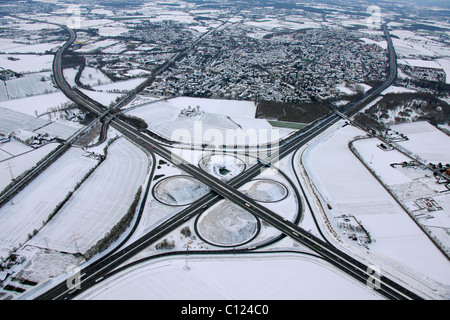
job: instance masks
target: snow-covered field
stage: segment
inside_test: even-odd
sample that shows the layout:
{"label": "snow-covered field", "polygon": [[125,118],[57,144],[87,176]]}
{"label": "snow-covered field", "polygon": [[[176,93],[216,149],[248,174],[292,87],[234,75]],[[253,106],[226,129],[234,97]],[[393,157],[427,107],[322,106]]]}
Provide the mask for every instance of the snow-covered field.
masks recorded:
{"label": "snow-covered field", "polygon": [[434,58],[449,55],[447,46],[443,45],[443,43],[439,41],[433,40],[429,37],[420,34],[420,32],[415,32],[407,30],[403,30],[396,28],[390,32],[399,38],[393,38],[393,42],[397,53],[400,57],[411,58],[418,58],[423,57]]}
{"label": "snow-covered field", "polygon": [[[35,165],[39,161],[58,146],[59,144],[55,143],[51,143],[41,147],[35,150],[34,149],[30,151],[16,157],[9,157],[9,159],[2,161],[1,160],[2,155],[0,155],[0,190],[3,190],[11,181],[11,171],[14,178],[18,176]],[[1,145],[0,148],[1,151]]]}
{"label": "snow-covered field", "polygon": [[55,49],[63,45],[65,43],[63,42],[51,43],[27,44],[17,42],[11,39],[4,39],[0,38],[0,48],[1,52],[9,54],[17,53],[18,54],[32,53],[39,54],[43,54],[53,49]]}
{"label": "snow-covered field", "polygon": [[283,200],[288,194],[287,188],[282,184],[276,181],[266,179],[262,180],[254,180],[248,183],[240,189],[247,190],[247,196],[257,201],[264,202],[275,202]]}
{"label": "snow-covered field", "polygon": [[74,148],[68,151],[51,166],[41,174],[14,198],[13,202],[9,202],[0,209],[0,224],[2,228],[0,232],[0,253],[1,257],[7,257],[10,249],[26,242],[29,234],[33,233],[35,229],[39,230],[52,212],[56,207],[67,195],[92,167],[94,167],[97,161],[83,156],[84,151],[80,149]]}
{"label": "snow-covered field", "polygon": [[[30,54],[24,55],[12,54],[14,55],[6,54],[0,54],[0,66],[5,69],[8,70],[8,69],[18,73],[25,72],[38,72],[44,70],[51,70],[54,57],[53,55],[34,55]],[[13,57],[13,60],[7,59]]]}
{"label": "snow-covered field", "polygon": [[412,67],[416,67],[434,69],[442,69],[441,65],[439,63],[432,61],[423,60],[419,59],[398,59],[398,64],[402,64],[407,65]]}
{"label": "snow-covered field", "polygon": [[[151,130],[170,140],[198,145],[207,144],[218,146],[226,145],[230,146],[239,145],[249,145],[253,146],[262,145],[271,141],[276,141],[292,133],[292,130],[274,128],[264,119],[255,119],[256,105],[252,102],[210,99],[188,98],[183,97],[141,106],[128,112],[128,114],[139,117],[146,121]],[[201,114],[194,117],[180,117],[180,112],[188,107],[195,108],[199,105]]]}
{"label": "snow-covered field", "polygon": [[147,300],[278,300],[338,299],[371,300],[381,298],[376,292],[349,277],[330,265],[318,259],[304,255],[286,254],[273,254],[275,255],[227,256],[189,256],[186,262],[191,271],[183,270],[186,263],[184,256],[164,258],[142,263],[115,275],[82,294],[76,299],[89,300],[120,300],[124,299]]}
{"label": "snow-covered field", "polygon": [[395,125],[391,127],[391,129],[407,136],[410,140],[399,142],[400,147],[405,148],[427,162],[431,162],[436,164],[440,162],[444,163],[450,163],[450,141],[450,137],[427,122],[418,122],[414,123],[408,123]]}
{"label": "snow-covered field", "polygon": [[450,84],[450,57],[446,57],[446,58],[437,59],[436,61],[442,68],[446,74],[446,83],[449,84]]}
{"label": "snow-covered field", "polygon": [[91,53],[95,51],[110,47],[118,43],[118,41],[110,39],[106,39],[108,40],[97,41],[99,42],[93,42],[85,45],[81,48],[75,51],[82,54],[89,53]]}
{"label": "snow-covered field", "polygon": [[2,161],[8,159],[12,158],[10,157],[18,156],[27,152],[34,150],[33,148],[14,139],[13,139],[9,142],[7,142],[0,145],[0,158]]}
{"label": "snow-covered field", "polygon": [[52,108],[60,107],[65,104],[69,103],[70,101],[63,93],[58,91],[58,92],[42,95],[30,97],[9,101],[2,102],[2,107],[8,109],[12,110],[32,116],[40,115],[48,111]]}
{"label": "snow-covered field", "polygon": [[[402,204],[408,208],[409,214],[414,216],[420,225],[427,227],[429,233],[432,237],[446,252],[450,252],[450,238],[447,232],[450,228],[450,194],[447,188],[442,184],[438,184],[429,170],[424,170],[419,167],[405,167],[398,165],[392,168],[391,164],[401,164],[405,161],[410,163],[411,159],[396,150],[384,151],[377,147],[381,142],[377,139],[365,139],[363,140],[355,141],[353,145],[365,164],[375,172],[384,185],[385,184]],[[420,150],[425,151],[430,146],[434,146],[437,139],[429,140]],[[419,132],[424,123],[415,123],[409,127],[412,132],[415,125]],[[433,126],[431,131],[438,131]],[[419,145],[414,144],[412,140],[412,145],[419,147]],[[431,205],[436,203],[436,207]],[[450,139],[447,135],[445,138]]]}
{"label": "snow-covered field", "polygon": [[30,132],[40,128],[50,123],[50,121],[48,120],[32,117],[34,116],[29,115],[6,108],[0,107],[0,132],[4,133],[9,134],[15,131],[22,130],[30,131]]}
{"label": "snow-covered field", "polygon": [[381,95],[384,95],[392,93],[413,93],[417,92],[415,90],[402,87],[392,85],[392,86],[389,87],[382,92]]}
{"label": "snow-covered field", "polygon": [[84,127],[81,124],[65,120],[58,120],[50,124],[35,131],[35,133],[42,134],[47,134],[51,137],[55,137],[64,140],[66,140],[73,135],[79,130]]}
{"label": "snow-covered field", "polygon": [[101,70],[92,68],[90,67],[86,67],[83,71],[80,78],[81,83],[88,85],[93,86],[112,83],[112,81],[104,74],[103,74]]}
{"label": "snow-covered field", "polygon": [[70,253],[84,253],[106,235],[109,231],[128,211],[138,189],[144,183],[149,167],[149,161],[146,154],[127,140],[121,138],[112,144],[109,148],[107,159],[103,162],[67,203],[54,219],[39,232],[38,236],[32,240],[32,244],[41,247],[48,246],[52,249]]}
{"label": "snow-covered field", "polygon": [[121,96],[121,94],[117,93],[98,92],[89,90],[81,89],[81,91],[93,99],[106,106],[108,106],[113,102],[115,102],[117,98]]}
{"label": "snow-covered field", "polygon": [[145,78],[136,78],[128,80],[120,81],[112,83],[94,86],[96,91],[107,92],[111,92],[115,91],[119,92],[132,90],[133,89],[140,85],[140,84],[146,80]]}
{"label": "snow-covered field", "polygon": [[[348,126],[340,129],[342,122],[330,130],[305,152],[303,162],[307,172],[323,202],[331,205],[332,209],[326,211],[332,224],[335,217],[345,214],[350,214],[356,217],[370,233],[375,241],[370,246],[370,253],[363,256],[368,260],[383,265],[382,269],[394,267],[431,287],[439,287],[438,283],[448,286],[450,282],[450,265],[447,259],[434,245],[408,215],[353,154],[349,149],[348,143],[358,136],[365,134],[361,130]],[[347,245],[352,245],[350,238]]]}
{"label": "snow-covered field", "polygon": [[275,29],[280,29],[299,30],[304,29],[319,28],[321,27],[320,23],[309,21],[297,22],[285,20],[271,19],[261,19],[263,20],[248,21],[244,24],[255,27],[260,28],[267,31],[271,31]]}
{"label": "snow-covered field", "polygon": [[[57,90],[49,79],[45,77],[45,74],[33,73],[34,74],[29,74],[17,79],[5,81],[0,83],[0,84],[5,86],[7,95],[5,97],[4,95],[0,96],[0,101],[12,100],[17,99],[24,98],[29,96],[47,94],[47,93],[56,92]],[[44,78],[44,81],[40,80]]]}

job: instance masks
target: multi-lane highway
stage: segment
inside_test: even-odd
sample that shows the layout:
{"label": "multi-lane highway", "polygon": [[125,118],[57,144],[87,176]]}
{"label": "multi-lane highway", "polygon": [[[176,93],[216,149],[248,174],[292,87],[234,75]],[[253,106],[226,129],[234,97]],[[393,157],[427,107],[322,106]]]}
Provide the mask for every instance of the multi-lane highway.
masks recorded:
{"label": "multi-lane highway", "polygon": [[[80,272],[80,290],[71,291],[64,281],[44,294],[40,295],[38,299],[62,299],[70,297],[92,286],[115,268],[191,218],[201,213],[222,198],[228,199],[306,246],[323,258],[365,284],[373,275],[372,268],[341,252],[326,242],[308,233],[293,223],[284,219],[265,207],[247,197],[244,198],[237,188],[246,182],[251,180],[260,174],[265,168],[263,164],[258,163],[227,183],[221,181],[172,153],[156,140],[144,134],[127,123],[111,116],[106,108],[76,89],[72,89],[63,76],[61,64],[62,57],[66,49],[72,44],[76,37],[73,31],[67,28],[70,34],[70,39],[55,56],[54,69],[56,82],[63,92],[73,101],[100,117],[108,117],[112,126],[126,137],[150,152],[156,154],[179,167],[183,171],[199,180],[210,188],[213,192],[203,197],[193,205],[174,216],[132,244],[89,265]],[[339,114],[333,113],[318,122],[306,131],[297,134],[282,143],[277,153],[272,154],[261,162],[271,164],[291,154],[312,139],[340,120]],[[392,84],[396,76],[396,64],[395,53],[386,26],[383,26],[389,46],[391,70],[389,77],[383,84],[372,90],[361,99],[350,104],[341,110],[342,114],[346,114],[375,98],[379,93]],[[418,295],[402,287],[384,276],[380,275],[378,292],[388,298],[395,299],[421,299]]]}

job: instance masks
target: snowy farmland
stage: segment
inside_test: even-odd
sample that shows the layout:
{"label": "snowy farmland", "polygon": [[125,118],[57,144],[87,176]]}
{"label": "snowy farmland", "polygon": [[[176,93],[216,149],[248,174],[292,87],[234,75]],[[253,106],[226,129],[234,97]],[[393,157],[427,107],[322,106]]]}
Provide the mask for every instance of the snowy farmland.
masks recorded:
{"label": "snowy farmland", "polygon": [[0,97],[0,101],[4,101],[18,99],[35,95],[40,95],[58,91],[53,85],[52,81],[47,77],[43,74],[35,73],[33,74],[29,74],[17,79],[5,81],[0,82],[5,88],[6,95],[2,94]]}
{"label": "snowy farmland", "polygon": [[[333,219],[344,214],[352,215],[362,222],[365,229],[369,231],[375,241],[369,245],[370,253],[364,255],[361,247],[360,254],[371,263],[382,266],[382,270],[386,269],[395,273],[396,268],[403,270],[406,275],[425,286],[430,290],[439,289],[450,284],[449,270],[450,266],[447,259],[434,245],[431,241],[400,206],[378,182],[355,156],[348,147],[349,142],[358,136],[365,135],[362,131],[350,126],[340,128],[342,121],[328,131],[304,153],[303,164],[309,176],[322,203],[329,203],[332,209],[326,211],[329,221],[333,224],[335,230],[340,231]],[[348,239],[346,245],[352,247],[352,240]]]}
{"label": "snowy farmland", "polygon": [[398,124],[391,127],[392,130],[402,133],[408,137],[408,141],[399,142],[399,145],[428,162],[437,163],[441,162],[444,163],[450,163],[450,151],[448,146],[450,146],[450,137],[427,122],[417,122],[415,123]]}
{"label": "snowy farmland", "polygon": [[[408,210],[410,215],[414,217],[419,224],[425,227],[429,235],[448,254],[450,250],[450,238],[447,231],[450,227],[450,194],[444,184],[439,184],[429,170],[425,170],[420,166],[415,165],[412,159],[396,150],[384,151],[376,145],[382,143],[377,139],[365,139],[356,141],[352,144],[367,167],[371,168],[382,182]],[[450,144],[450,138],[426,122],[420,122],[405,125],[393,126],[400,132],[407,132],[412,139],[398,143],[408,151],[413,151],[413,155],[419,152],[421,157],[425,157],[429,161],[447,163],[450,158],[450,151],[439,146]]]}
{"label": "snowy farmland", "polygon": [[[89,300],[119,299],[158,300],[272,300],[345,299],[364,300],[382,299],[375,291],[349,277],[330,265],[316,258],[304,255],[286,254],[240,256],[189,256],[186,263],[185,256],[165,258],[144,262],[115,275],[82,294],[76,299]],[[190,272],[183,270],[187,262]]]}
{"label": "snowy farmland", "polygon": [[1,161],[17,156],[24,154],[33,150],[33,148],[20,142],[16,140],[13,139],[9,142],[8,142],[0,144],[0,157]]}
{"label": "snowy farmland", "polygon": [[[226,145],[230,146],[239,145],[261,146],[269,142],[275,142],[293,132],[293,130],[273,128],[265,119],[255,119],[256,105],[252,102],[210,99],[190,98],[181,97],[145,105],[127,112],[127,114],[141,118],[148,124],[150,130],[155,132],[167,139],[179,142],[198,145],[207,144],[218,146]],[[194,117],[184,117],[179,114],[190,107],[196,109],[198,105],[200,113]]]}
{"label": "snowy farmland", "polygon": [[40,134],[47,134],[51,137],[60,138],[58,139],[66,140],[70,137],[74,135],[77,131],[83,128],[83,125],[73,122],[65,120],[58,120],[46,126],[34,131],[35,133]]}
{"label": "snowy farmland", "polygon": [[59,42],[49,43],[51,42],[34,44],[20,43],[15,41],[11,39],[4,39],[0,38],[0,48],[3,53],[12,54],[25,54],[29,53],[36,54],[43,54],[47,52],[55,49],[63,45],[65,42]]}
{"label": "snowy farmland", "polygon": [[51,166],[47,169],[32,182],[14,198],[13,202],[9,202],[0,209],[0,224],[2,227],[0,234],[0,253],[1,257],[7,257],[9,252],[13,247],[17,248],[28,240],[28,234],[32,234],[34,230],[39,230],[59,203],[63,201],[69,192],[73,191],[76,185],[92,167],[96,165],[97,161],[83,156],[84,151],[80,149],[74,148],[68,151]]}
{"label": "snowy farmland", "polygon": [[69,253],[85,253],[108,233],[128,211],[139,187],[143,185],[149,168],[149,161],[146,154],[127,140],[121,138],[113,143],[109,148],[107,159],[102,163],[66,204],[54,219],[39,232],[38,236],[32,240],[31,244],[44,248],[48,246],[52,249]]}
{"label": "snowy farmland", "polygon": [[38,118],[19,112],[12,110],[6,108],[0,107],[0,132],[4,133],[9,134],[15,131],[22,130],[30,131],[31,132],[44,126],[50,123],[50,121]]}
{"label": "snowy farmland", "polygon": [[41,115],[53,109],[67,105],[70,101],[62,92],[58,91],[58,92],[43,95],[28,97],[20,99],[9,101],[2,102],[2,108],[10,109],[11,110],[22,113],[32,116]]}
{"label": "snowy farmland", "polygon": [[[33,149],[21,155],[13,157],[11,156],[5,160],[1,160],[3,155],[0,153],[0,191],[4,189],[11,181],[11,173],[14,178],[16,178],[24,172],[32,168],[32,167],[49,153],[55,149],[59,144],[53,143],[41,147],[35,150]],[[0,144],[0,150],[3,148]]]}
{"label": "snowy farmland", "polygon": [[[0,54],[0,67],[7,70],[11,70],[17,73],[39,72],[43,70],[51,70],[54,57],[53,55],[34,55],[30,54],[24,55],[18,55],[16,54],[12,55],[4,54]],[[11,57],[13,59],[7,59]]]}

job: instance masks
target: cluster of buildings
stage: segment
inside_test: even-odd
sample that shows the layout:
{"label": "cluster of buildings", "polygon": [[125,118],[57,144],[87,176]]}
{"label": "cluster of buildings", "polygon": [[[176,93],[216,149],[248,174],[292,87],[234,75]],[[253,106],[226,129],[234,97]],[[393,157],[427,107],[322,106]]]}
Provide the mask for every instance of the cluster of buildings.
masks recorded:
{"label": "cluster of buildings", "polygon": [[10,135],[12,136],[11,137],[20,142],[30,146],[34,148],[38,148],[44,145],[55,141],[57,139],[54,137],[52,137],[47,134],[36,134],[36,133],[25,130],[19,130]]}
{"label": "cluster of buildings", "polygon": [[423,67],[403,65],[400,66],[401,71],[408,76],[414,79],[417,79],[423,81],[430,81],[444,83],[446,82],[446,74],[444,70],[436,68]]}
{"label": "cluster of buildings", "polygon": [[204,111],[201,111],[200,106],[194,107],[188,106],[188,108],[185,108],[180,111],[179,117],[190,118],[196,117],[200,116],[204,114]]}
{"label": "cluster of buildings", "polygon": [[189,96],[249,100],[280,101],[310,101],[310,96],[320,97],[324,99],[333,98],[341,93],[335,87],[343,83],[366,83],[375,84],[384,80],[387,75],[387,52],[377,45],[367,44],[360,40],[361,34],[343,29],[312,29],[290,32],[269,33],[263,38],[250,37],[249,34],[254,27],[243,24],[237,24],[212,34],[181,60],[159,77],[148,90],[151,94],[169,96]]}

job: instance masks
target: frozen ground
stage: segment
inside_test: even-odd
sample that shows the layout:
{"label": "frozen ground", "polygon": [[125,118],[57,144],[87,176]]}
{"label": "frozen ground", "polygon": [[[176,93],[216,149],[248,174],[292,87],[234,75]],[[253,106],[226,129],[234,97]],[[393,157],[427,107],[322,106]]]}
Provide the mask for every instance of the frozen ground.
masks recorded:
{"label": "frozen ground", "polygon": [[[11,181],[11,172],[14,178],[16,178],[24,172],[30,169],[45,156],[57,147],[60,144],[52,143],[30,151],[16,157],[10,157],[6,160],[2,160],[0,155],[0,190],[3,190]],[[1,151],[1,145],[0,148]]]}
{"label": "frozen ground", "polygon": [[125,300],[129,299],[144,300],[267,300],[350,299],[360,300],[369,299],[382,299],[375,292],[362,285],[328,264],[318,259],[302,255],[277,255],[227,256],[209,256],[203,257],[189,256],[187,262],[190,272],[183,269],[186,263],[184,256],[159,259],[154,261],[145,262],[116,275],[76,298],[84,300]]}
{"label": "frozen ground", "polygon": [[50,124],[35,131],[35,133],[42,134],[47,134],[51,137],[60,138],[58,139],[66,140],[76,133],[78,131],[84,127],[84,126],[78,123],[73,122],[65,120],[58,120]]}
{"label": "frozen ground", "polygon": [[33,131],[42,127],[50,123],[50,121],[44,119],[38,118],[19,112],[12,110],[6,108],[0,107],[0,132],[6,133],[8,134],[20,130]]}
{"label": "frozen ground", "polygon": [[[375,240],[370,246],[370,253],[364,256],[367,260],[381,264],[387,268],[396,268],[418,280],[431,288],[440,288],[439,283],[447,287],[447,296],[450,282],[449,272],[450,265],[447,259],[434,245],[431,241],[385,190],[348,148],[348,143],[356,137],[365,134],[360,130],[350,126],[339,128],[339,124],[325,134],[305,152],[303,159],[307,172],[323,202],[331,205],[332,209],[325,211],[332,224],[335,217],[345,214],[350,214],[356,217],[370,233]],[[350,245],[352,241],[347,239]]]}
{"label": "frozen ground", "polygon": [[[18,73],[22,73],[23,72],[27,73],[32,72],[39,72],[43,70],[51,70],[54,57],[53,55],[34,55],[30,54],[24,55],[12,54],[14,55],[6,54],[0,54],[0,66],[5,69],[14,71]],[[11,60],[7,57],[12,57],[19,60]]]}
{"label": "frozen ground", "polygon": [[36,237],[32,240],[31,244],[44,248],[48,247],[54,250],[70,253],[84,253],[94,245],[108,233],[128,211],[138,189],[144,183],[149,167],[149,161],[146,154],[127,140],[121,138],[113,143],[109,148],[107,159],[102,163],[66,204],[52,221],[42,229]]}
{"label": "frozen ground", "polygon": [[15,79],[6,81],[1,81],[0,85],[5,86],[5,90],[2,90],[3,93],[0,97],[0,101],[14,100],[31,96],[37,95],[41,95],[57,91],[52,82],[45,74],[34,73],[32,74],[27,74],[20,78]]}
{"label": "frozen ground", "polygon": [[0,257],[8,257],[8,251],[14,247],[18,247],[23,244],[28,240],[28,234],[32,234],[35,229],[39,230],[52,212],[56,207],[67,195],[92,167],[94,167],[97,161],[83,156],[84,152],[80,149],[72,148],[40,175],[23,190],[11,201],[4,205],[0,210],[0,224],[2,228],[0,232]]}

